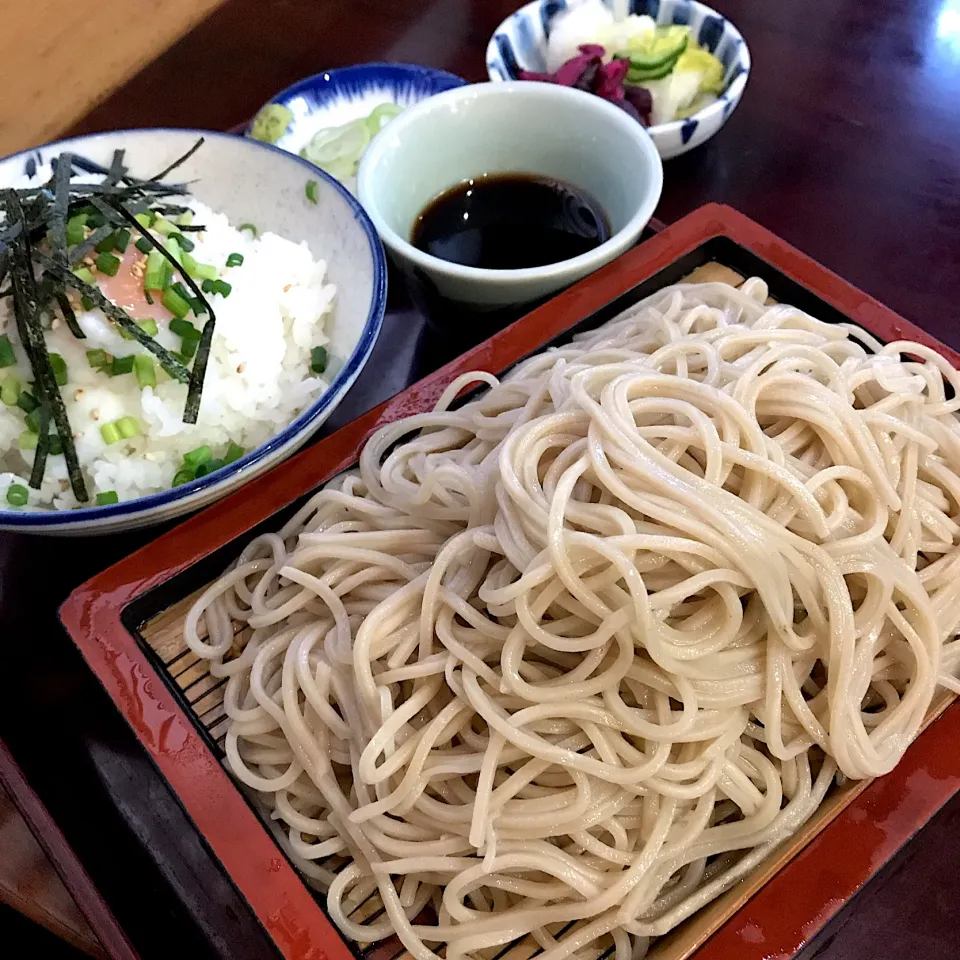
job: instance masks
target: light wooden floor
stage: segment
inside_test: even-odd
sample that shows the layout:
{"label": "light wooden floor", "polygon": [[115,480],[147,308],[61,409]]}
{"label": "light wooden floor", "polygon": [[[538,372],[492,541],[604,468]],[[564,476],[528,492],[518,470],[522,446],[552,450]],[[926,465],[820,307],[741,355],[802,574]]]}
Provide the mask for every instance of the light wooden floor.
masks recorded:
{"label": "light wooden floor", "polygon": [[223,0],[99,0],[95,3],[78,3],[74,0],[0,0],[0,156],[53,139],[216,8]]}

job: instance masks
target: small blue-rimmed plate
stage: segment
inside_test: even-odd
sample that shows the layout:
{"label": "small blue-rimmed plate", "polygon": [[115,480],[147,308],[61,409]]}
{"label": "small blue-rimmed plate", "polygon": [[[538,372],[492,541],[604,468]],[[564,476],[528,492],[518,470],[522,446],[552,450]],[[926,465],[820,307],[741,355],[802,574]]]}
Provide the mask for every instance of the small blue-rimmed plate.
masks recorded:
{"label": "small blue-rimmed plate", "polygon": [[[286,106],[293,115],[284,134],[275,143],[276,147],[298,154],[318,132],[365,118],[378,106],[389,103],[405,108],[446,90],[465,85],[465,80],[442,70],[412,64],[374,62],[329,70],[306,78],[274,96],[268,103]],[[355,183],[352,178],[347,178],[344,185],[353,190]]]}
{"label": "small blue-rimmed plate", "polygon": [[[344,398],[370,356],[381,328],[386,302],[386,264],[383,249],[372,223],[352,195],[333,179],[300,158],[258,142],[223,133],[178,129],[141,129],[89,135],[47,145],[0,159],[0,185],[20,185],[23,178],[33,179],[44,164],[66,150],[102,168],[109,165],[115,149],[125,149],[125,162],[133,175],[151,175],[185,153],[202,135],[205,144],[177,169],[177,178],[190,183],[192,194],[213,209],[225,213],[233,225],[248,222],[298,243],[305,242],[315,258],[326,261],[327,281],[337,286],[335,306],[328,328],[332,376],[328,389],[273,437],[232,463],[181,486],[113,504],[72,510],[26,511],[0,506],[0,530],[67,535],[101,534],[149,526],[181,515],[213,502],[282,461],[305,443]],[[313,202],[305,194],[305,184],[314,180]]]}
{"label": "small blue-rimmed plate", "polygon": [[[647,129],[662,158],[667,159],[687,152],[714,136],[725,123],[741,99],[749,75],[751,63],[747,44],[732,23],[721,14],[696,0],[627,0],[628,13],[651,16],[658,24],[689,25],[693,37],[724,64],[724,90],[716,101],[688,118],[654,125]],[[574,3],[567,0],[533,0],[504,20],[496,30],[487,47],[486,64],[491,81],[516,80],[521,71],[542,72],[547,69],[547,44],[554,21]],[[615,13],[623,9],[624,0],[601,0]]]}

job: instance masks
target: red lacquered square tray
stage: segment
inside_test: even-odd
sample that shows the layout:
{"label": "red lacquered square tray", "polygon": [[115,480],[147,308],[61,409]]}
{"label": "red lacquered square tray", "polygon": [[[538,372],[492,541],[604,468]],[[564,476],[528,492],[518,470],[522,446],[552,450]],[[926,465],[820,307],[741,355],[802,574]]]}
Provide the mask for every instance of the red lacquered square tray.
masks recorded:
{"label": "red lacquered square tray", "polygon": [[[451,379],[470,369],[498,373],[575,329],[598,325],[636,300],[709,264],[765,278],[775,299],[793,304],[825,320],[854,322],[881,340],[910,339],[926,344],[960,367],[959,355],[736,211],[710,204],[673,225],[457,359],[78,588],[61,609],[63,624],[237,887],[286,960],[346,960],[359,951],[344,942],[248,800],[222,766],[217,748],[217,727],[217,690],[182,659],[177,630],[189,597],[219,574],[258,528],[273,529],[281,523],[277,516],[355,461],[366,438],[382,424],[431,408]],[[960,707],[942,699],[930,716],[931,722],[894,771],[883,778],[837,791],[811,824],[748,879],[656,946],[659,960],[758,960],[793,956],[960,787]],[[400,958],[403,949],[376,947],[376,958]]]}

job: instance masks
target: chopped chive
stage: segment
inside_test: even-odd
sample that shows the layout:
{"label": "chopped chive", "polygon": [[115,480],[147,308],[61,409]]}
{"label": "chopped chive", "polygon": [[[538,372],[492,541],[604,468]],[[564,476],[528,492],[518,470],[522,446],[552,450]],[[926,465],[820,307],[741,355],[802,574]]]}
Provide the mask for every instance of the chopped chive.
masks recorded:
{"label": "chopped chive", "polygon": [[244,256],[240,253],[234,252],[229,254],[226,260],[226,267],[237,267],[242,265],[244,261]]}
{"label": "chopped chive", "polygon": [[40,434],[41,418],[40,408],[38,407],[25,416],[25,425],[30,432],[36,434]]}
{"label": "chopped chive", "polygon": [[183,459],[184,466],[194,470],[200,465],[212,459],[212,451],[210,447],[205,444],[184,454]]}
{"label": "chopped chive", "polygon": [[83,267],[72,270],[73,274],[76,278],[89,285],[93,286],[96,282],[95,276],[89,268]]}
{"label": "chopped chive", "polygon": [[109,276],[116,276],[119,270],[121,263],[120,259],[114,255],[107,252],[101,252],[98,257],[96,263],[98,271]]}
{"label": "chopped chive", "polygon": [[127,229],[121,229],[114,233],[113,238],[113,249],[120,253],[125,253],[131,238],[131,232]]}
{"label": "chopped chive", "polygon": [[87,220],[87,215],[82,213],[69,218],[66,227],[66,241],[71,247],[83,242],[85,238],[85,227]]}
{"label": "chopped chive", "polygon": [[62,442],[58,434],[53,433],[48,436],[48,450],[49,454],[55,456],[62,455],[63,451]]}
{"label": "chopped chive", "polygon": [[231,441],[225,454],[223,459],[225,464],[230,464],[241,458],[244,455],[245,451],[243,447],[236,443]]}
{"label": "chopped chive", "polygon": [[122,438],[127,439],[137,436],[140,432],[139,424],[133,417],[127,416],[121,418],[114,423]]}
{"label": "chopped chive", "polygon": [[111,490],[98,493],[96,496],[96,504],[99,506],[111,505],[119,502],[119,498],[116,491]]}
{"label": "chopped chive", "polygon": [[197,466],[194,476],[198,479],[211,473],[223,467],[226,463],[221,459],[212,459]]}
{"label": "chopped chive", "polygon": [[194,479],[193,471],[184,469],[182,469],[174,475],[172,486],[175,487],[188,483]]}
{"label": "chopped chive", "polygon": [[194,334],[199,335],[195,327],[190,321],[180,318],[173,318],[169,324],[169,329],[175,334],[182,337]]}
{"label": "chopped chive", "polygon": [[149,356],[143,355],[138,355],[134,357],[134,369],[137,381],[140,387],[144,388],[148,386],[155,387],[157,383],[156,373],[153,361]]}
{"label": "chopped chive", "polygon": [[93,350],[87,350],[86,355],[89,366],[94,369],[101,369],[109,365],[111,361],[110,355],[100,348]]}
{"label": "chopped chive", "polygon": [[20,394],[16,402],[17,407],[26,413],[30,413],[39,406],[39,401],[28,391],[24,390]]}
{"label": "chopped chive", "polygon": [[191,308],[188,300],[181,296],[172,287],[164,291],[161,303],[178,319],[182,319],[189,313]]}
{"label": "chopped chive", "polygon": [[252,223],[244,223],[238,228],[240,232],[248,231],[252,234],[254,238],[258,236],[258,231],[256,226]]}
{"label": "chopped chive", "polygon": [[22,450],[27,450],[36,449],[38,442],[38,435],[28,430],[24,430],[19,436],[18,441],[18,447]]}
{"label": "chopped chive", "polygon": [[28,489],[20,484],[12,484],[7,488],[6,499],[10,505],[18,507],[26,505],[29,498]]}
{"label": "chopped chive", "polygon": [[0,335],[0,368],[4,368],[12,366],[16,363],[16,357],[11,343],[7,334]]}
{"label": "chopped chive", "polygon": [[146,211],[134,215],[135,219],[140,226],[146,229],[150,228],[153,224],[154,218],[152,212]]}
{"label": "chopped chive", "polygon": [[305,188],[305,194],[308,201],[315,205],[318,203],[318,182],[312,179],[307,181]]}
{"label": "chopped chive", "polygon": [[134,355],[122,357],[114,357],[111,363],[109,372],[111,376],[117,376],[127,374],[132,372],[134,368]]}
{"label": "chopped chive", "polygon": [[321,374],[325,371],[328,364],[328,352],[326,348],[322,346],[318,346],[311,349],[311,369],[313,373]]}
{"label": "chopped chive", "polygon": [[146,239],[141,237],[135,243],[136,248],[142,253],[149,254],[152,249],[150,243]]}
{"label": "chopped chive", "polygon": [[110,252],[114,249],[115,235],[112,233],[95,245],[94,250],[98,253]]}
{"label": "chopped chive", "polygon": [[120,431],[115,423],[107,423],[100,426],[100,431],[103,441],[108,445],[114,444],[122,439]]}
{"label": "chopped chive", "polygon": [[163,290],[165,285],[165,277],[167,262],[162,253],[156,249],[151,249],[150,253],[148,254],[144,279],[144,286],[145,290]]}
{"label": "chopped chive", "polygon": [[85,295],[81,297],[81,304],[84,310],[89,311],[93,310],[95,306],[94,301]]}
{"label": "chopped chive", "polygon": [[67,382],[67,366],[62,356],[56,353],[49,353],[49,361],[54,373],[56,384],[63,387]]}
{"label": "chopped chive", "polygon": [[14,377],[9,377],[0,382],[0,401],[6,406],[16,406],[20,395],[20,381]]}

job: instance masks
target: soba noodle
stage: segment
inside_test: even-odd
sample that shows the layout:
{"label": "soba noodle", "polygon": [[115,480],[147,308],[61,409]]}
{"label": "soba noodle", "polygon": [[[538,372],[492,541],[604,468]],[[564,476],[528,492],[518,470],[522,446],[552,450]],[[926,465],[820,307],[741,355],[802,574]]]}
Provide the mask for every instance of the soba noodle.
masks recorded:
{"label": "soba noodle", "polygon": [[[500,381],[482,372],[452,382],[435,411],[384,427],[367,443],[358,466],[317,493],[281,530],[252,540],[233,568],[198,599],[187,621],[187,643],[226,684],[228,767],[268,805],[299,868],[327,894],[329,914],[347,937],[368,943],[396,933],[417,960],[490,957],[502,946],[532,934],[547,960],[611,951],[627,960],[741,878],[813,814],[837,774],[861,779],[890,771],[918,732],[939,681],[954,689],[960,605],[960,377],[944,360],[920,344],[877,342],[768,300],[764,282],[752,278],[739,289],[718,283],[670,287],[569,344],[528,359]],[[376,891],[385,913],[363,924],[349,914]],[[455,410],[450,404],[466,386],[481,383],[489,389]]]}

